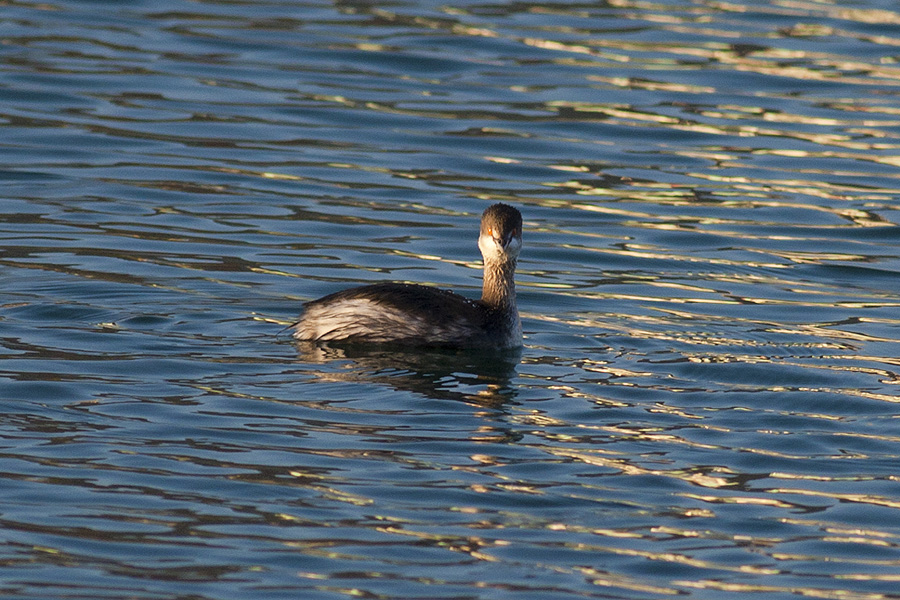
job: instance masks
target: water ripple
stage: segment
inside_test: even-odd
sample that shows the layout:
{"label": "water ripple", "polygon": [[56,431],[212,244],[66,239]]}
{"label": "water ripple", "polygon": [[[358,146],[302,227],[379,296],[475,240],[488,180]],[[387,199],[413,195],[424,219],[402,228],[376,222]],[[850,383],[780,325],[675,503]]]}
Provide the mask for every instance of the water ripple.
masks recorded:
{"label": "water ripple", "polygon": [[[885,3],[671,1],[570,4],[398,2],[390,5],[263,2],[113,4],[60,0],[5,5],[0,62],[0,204],[0,404],[0,561],[5,593],[24,598],[241,598],[262,593],[273,598],[660,598],[894,598],[898,572],[897,407],[898,136],[897,11]],[[301,302],[354,284],[388,279],[442,285],[475,297],[481,285],[474,227],[484,206],[498,200],[518,205],[526,219],[518,285],[527,343],[520,357],[295,346],[280,330],[295,317]]]}

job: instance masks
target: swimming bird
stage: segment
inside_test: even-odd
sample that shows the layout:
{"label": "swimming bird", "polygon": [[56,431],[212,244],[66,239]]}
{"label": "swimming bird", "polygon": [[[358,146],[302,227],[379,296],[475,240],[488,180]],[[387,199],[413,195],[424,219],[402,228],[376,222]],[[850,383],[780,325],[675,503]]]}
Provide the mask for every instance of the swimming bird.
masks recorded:
{"label": "swimming bird", "polygon": [[380,283],[343,290],[305,304],[299,320],[292,326],[294,338],[301,341],[351,343],[397,343],[402,345],[465,347],[504,349],[521,347],[522,341],[521,321],[517,310],[514,276],[522,241],[522,217],[517,208],[498,202],[487,208],[482,214],[478,245],[484,262],[482,295],[479,300],[472,300],[451,291],[420,285],[404,283]]}

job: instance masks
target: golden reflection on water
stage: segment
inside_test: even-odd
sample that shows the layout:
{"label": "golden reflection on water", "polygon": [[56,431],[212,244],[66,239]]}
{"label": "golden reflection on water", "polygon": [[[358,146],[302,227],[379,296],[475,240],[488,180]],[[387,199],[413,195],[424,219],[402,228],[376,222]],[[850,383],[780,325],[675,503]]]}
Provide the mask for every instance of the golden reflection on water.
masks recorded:
{"label": "golden reflection on water", "polygon": [[[569,575],[609,595],[689,596],[693,590],[859,600],[883,600],[887,594],[850,590],[848,582],[895,582],[900,561],[887,558],[900,541],[885,515],[900,507],[889,466],[900,437],[890,431],[900,374],[895,345],[896,198],[900,196],[897,37],[884,26],[900,23],[896,12],[798,0],[759,5],[701,0],[687,4],[611,0],[601,5],[436,7],[429,13],[342,3],[320,28],[326,44],[291,47],[329,53],[329,64],[303,63],[296,51],[273,69],[256,63],[244,82],[213,78],[204,53],[193,91],[146,97],[113,90],[89,96],[91,109],[54,110],[56,124],[15,121],[17,127],[98,134],[103,140],[161,144],[130,157],[65,162],[67,186],[92,179],[114,199],[93,221],[70,194],[31,223],[11,213],[1,218],[14,235],[27,224],[58,247],[22,241],[0,261],[9,271],[65,276],[50,286],[59,296],[4,304],[6,310],[82,302],[92,310],[89,326],[119,339],[152,338],[156,345],[128,348],[124,367],[93,348],[65,350],[7,335],[6,350],[70,369],[69,373],[10,371],[11,378],[91,379],[65,411],[88,415],[114,407],[125,419],[160,425],[133,392],[138,355],[153,354],[148,370],[173,369],[140,391],[148,396],[187,397],[202,408],[180,416],[221,420],[178,439],[141,431],[109,454],[133,459],[154,434],[148,458],[224,472],[205,478],[171,506],[164,483],[157,502],[174,517],[145,520],[175,528],[187,511],[233,510],[254,533],[226,540],[242,555],[253,553],[258,532],[297,555],[334,560],[333,571],[291,567],[291,574],[344,596],[390,596],[340,578],[440,586],[469,573],[405,574],[400,559],[380,560],[379,547],[447,550],[440,562],[516,567],[537,555],[532,572]],[[468,356],[300,347],[259,357],[260,337],[241,336],[226,316],[184,317],[184,298],[218,298],[257,323],[286,323],[269,302],[308,299],[307,281],[349,282],[391,269],[358,256],[475,270],[479,262],[435,250],[426,227],[460,225],[498,199],[522,206],[527,226],[519,280],[528,337],[523,358],[493,363]],[[134,312],[132,297],[108,307],[109,287],[72,292],[86,281],[163,290],[178,324],[140,329],[119,318]],[[54,448],[104,447],[115,428],[99,437],[35,438],[35,463],[50,472]],[[82,462],[113,483],[86,476],[91,492],[135,490],[112,477],[129,469],[98,452]],[[671,578],[604,569],[604,557],[638,559],[622,568],[650,572],[643,562],[719,572],[720,577],[682,570]],[[399,491],[425,480],[436,487],[430,495],[393,501],[366,468],[374,464]],[[220,21],[172,13],[165,16],[213,47]],[[451,65],[406,72],[396,60],[433,54]],[[250,133],[191,133],[186,126],[251,123]],[[81,372],[102,361],[132,378],[108,395],[114,376]],[[164,107],[186,95],[160,128],[149,129],[160,114],[131,116],[128,110]],[[523,581],[475,581],[465,595],[496,587],[514,595]],[[472,51],[448,57],[441,40],[471,37]],[[242,488],[232,498],[218,488],[230,483],[266,485],[262,499]],[[862,513],[867,526],[842,522],[848,506],[885,511]],[[304,491],[317,508],[340,505],[335,517],[305,514]],[[23,475],[22,482],[60,484],[69,474]],[[235,457],[256,452],[281,464],[241,464]],[[359,22],[331,37],[326,30],[348,15]],[[240,576],[277,571],[278,566],[252,564]],[[228,18],[224,38],[242,35],[240,21]],[[48,543],[34,552],[78,560]],[[773,522],[792,526],[791,533],[758,533]],[[253,580],[254,588],[284,586],[284,580]],[[854,41],[865,42],[858,55],[841,54]],[[555,550],[581,553],[557,563]],[[806,564],[841,566],[825,574]],[[232,414],[218,404],[247,403]],[[203,97],[204,88],[236,98]],[[731,563],[720,552],[747,552]],[[51,532],[40,518],[27,528]],[[197,526],[193,540],[215,536]],[[73,73],[48,61],[47,72]],[[550,517],[528,505],[544,501]],[[100,248],[78,240],[93,234]],[[114,56],[115,44],[96,44]]]}
{"label": "golden reflection on water", "polygon": [[803,586],[780,586],[761,584],[750,584],[730,583],[714,580],[702,580],[700,581],[679,581],[680,584],[690,588],[714,590],[724,592],[747,593],[777,593],[798,595],[803,597],[818,598],[825,600],[885,600],[886,596],[880,593],[873,593],[855,592],[839,589],[818,588]]}

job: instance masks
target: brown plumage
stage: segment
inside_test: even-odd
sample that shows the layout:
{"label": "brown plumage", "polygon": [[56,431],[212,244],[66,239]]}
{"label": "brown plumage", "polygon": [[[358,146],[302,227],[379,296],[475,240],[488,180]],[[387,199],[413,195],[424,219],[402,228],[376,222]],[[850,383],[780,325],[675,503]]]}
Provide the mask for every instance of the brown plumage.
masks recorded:
{"label": "brown plumage", "polygon": [[468,347],[511,348],[521,346],[521,326],[515,299],[514,274],[522,237],[522,219],[518,209],[498,203],[485,210],[482,216],[479,244],[484,260],[484,280],[481,300],[471,300],[453,292],[425,286],[401,283],[382,283],[343,290],[305,304],[300,320],[293,325],[293,336],[299,340],[318,342],[368,343],[393,343]]}

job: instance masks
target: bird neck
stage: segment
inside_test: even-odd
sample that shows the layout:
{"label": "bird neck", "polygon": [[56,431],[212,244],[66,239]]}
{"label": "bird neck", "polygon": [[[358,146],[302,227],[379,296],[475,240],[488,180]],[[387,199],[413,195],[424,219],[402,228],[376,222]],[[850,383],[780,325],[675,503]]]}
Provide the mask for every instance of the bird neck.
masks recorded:
{"label": "bird neck", "polygon": [[516,265],[516,260],[507,260],[505,261],[486,261],[484,265],[483,287],[481,300],[487,306],[497,309],[506,309],[515,306],[516,301],[514,277]]}

